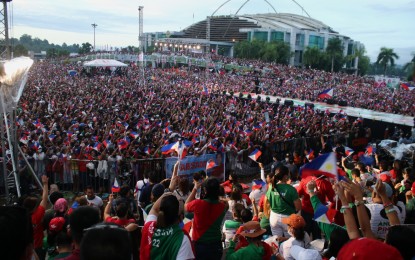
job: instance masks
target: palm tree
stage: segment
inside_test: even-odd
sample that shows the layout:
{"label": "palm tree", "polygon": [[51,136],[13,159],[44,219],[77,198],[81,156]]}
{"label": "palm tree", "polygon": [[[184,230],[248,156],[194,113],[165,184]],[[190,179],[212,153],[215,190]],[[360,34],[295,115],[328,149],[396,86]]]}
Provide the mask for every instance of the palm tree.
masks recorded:
{"label": "palm tree", "polygon": [[334,68],[334,60],[335,58],[339,60],[342,59],[343,59],[343,52],[344,48],[342,42],[338,37],[329,39],[328,44],[326,49],[326,53],[328,54],[331,59],[331,72],[333,72]]}
{"label": "palm tree", "polygon": [[379,64],[383,67],[384,71],[384,76],[386,73],[386,69],[388,64],[390,64],[390,66],[394,66],[395,64],[395,59],[399,59],[399,56],[395,53],[393,49],[391,48],[382,47],[379,54],[377,59],[376,64]]}
{"label": "palm tree", "polygon": [[408,76],[408,80],[410,80],[415,81],[415,52],[412,53],[413,57],[410,62],[406,63],[403,68],[403,71],[409,72],[407,73],[411,75]]}

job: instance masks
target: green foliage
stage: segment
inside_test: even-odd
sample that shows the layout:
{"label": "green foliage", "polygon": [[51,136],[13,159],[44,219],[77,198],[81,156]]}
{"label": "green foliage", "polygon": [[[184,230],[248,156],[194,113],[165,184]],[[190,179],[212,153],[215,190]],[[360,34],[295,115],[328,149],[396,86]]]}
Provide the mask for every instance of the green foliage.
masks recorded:
{"label": "green foliage", "polygon": [[243,41],[236,43],[234,47],[235,53],[235,57],[249,59],[258,59],[269,62],[274,62],[282,64],[288,64],[291,56],[290,47],[287,43],[278,41],[268,42],[256,40],[250,41]]}
{"label": "green foliage", "polygon": [[62,46],[54,44],[49,43],[46,39],[42,40],[36,37],[34,38],[27,34],[23,34],[19,39],[15,38],[12,38],[11,41],[13,47],[14,56],[18,57],[23,55],[24,56],[28,55],[28,51],[32,51],[36,53],[43,51],[47,51],[47,57],[62,57],[69,56],[70,53],[79,53],[79,44],[68,45],[65,43],[62,44]]}
{"label": "green foliage", "polygon": [[370,59],[369,57],[365,55],[366,56],[362,56],[359,58],[358,69],[358,74],[362,76],[367,74],[369,70],[370,64]]}
{"label": "green foliage", "polygon": [[343,47],[342,42],[339,38],[335,37],[337,38],[332,38],[328,40],[328,44],[326,49],[326,53],[328,56],[330,60],[330,69],[327,68],[327,63],[326,66],[326,71],[334,71],[336,72],[341,70],[345,61],[343,54],[344,46]]}
{"label": "green foliage", "polygon": [[93,48],[93,46],[88,42],[84,43],[83,42],[79,50],[79,54],[86,54],[91,52]]}
{"label": "green foliage", "polygon": [[403,68],[403,70],[406,74],[407,76],[407,80],[410,81],[415,81],[415,52],[411,54],[413,55],[413,57],[410,62],[406,63]]}
{"label": "green foliage", "polygon": [[391,48],[382,47],[379,54],[378,55],[377,59],[376,64],[381,65],[383,69],[383,74],[386,75],[386,70],[388,65],[390,65],[390,67],[393,67],[395,64],[395,59],[399,59],[399,56],[395,53],[393,49]]}
{"label": "green foliage", "polygon": [[15,46],[14,51],[14,55],[15,57],[26,56],[28,55],[28,51],[26,47],[25,47],[21,44],[19,44]]}

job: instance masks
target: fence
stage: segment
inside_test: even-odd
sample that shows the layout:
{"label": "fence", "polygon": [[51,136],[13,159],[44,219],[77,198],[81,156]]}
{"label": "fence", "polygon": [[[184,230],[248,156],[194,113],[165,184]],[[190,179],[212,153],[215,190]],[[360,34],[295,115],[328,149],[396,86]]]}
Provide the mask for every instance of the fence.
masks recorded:
{"label": "fence", "polygon": [[[75,191],[82,191],[87,185],[91,185],[97,192],[109,192],[114,181],[114,178],[117,178],[119,185],[127,184],[133,189],[137,181],[143,178],[144,173],[155,172],[157,176],[157,181],[162,181],[165,177],[165,159],[160,159],[114,160],[99,161],[97,160],[79,160],[75,159],[65,160],[61,159],[57,161],[56,160],[46,159],[41,162],[30,161],[32,167],[38,176],[45,174],[50,178],[50,183],[57,183],[62,190]],[[302,155],[304,150],[321,150],[321,144],[320,137],[307,137],[294,139],[275,143],[263,144],[261,148],[262,154],[259,160],[268,168],[272,163],[273,154],[280,159],[284,159],[287,153],[292,154],[294,151]],[[226,152],[226,173],[233,171],[242,177],[250,177],[259,173],[258,164],[249,158],[249,151],[246,150],[241,153]],[[19,172],[21,186],[23,194],[29,191],[30,185],[35,183],[31,174],[27,168]],[[339,137],[339,135],[333,135],[328,137],[326,142],[333,145]],[[346,145],[352,141],[347,139]],[[4,183],[0,183],[2,187],[4,187]]]}

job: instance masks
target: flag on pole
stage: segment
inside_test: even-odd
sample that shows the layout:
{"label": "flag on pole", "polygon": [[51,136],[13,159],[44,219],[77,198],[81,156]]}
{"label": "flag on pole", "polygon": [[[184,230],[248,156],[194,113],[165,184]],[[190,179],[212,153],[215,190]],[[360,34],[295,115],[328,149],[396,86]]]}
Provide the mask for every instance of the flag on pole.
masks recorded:
{"label": "flag on pole", "polygon": [[307,154],[306,156],[307,160],[314,159],[314,150],[312,149],[310,149]]}
{"label": "flag on pole", "polygon": [[260,150],[256,149],[249,155],[249,159],[250,158],[255,161],[257,161],[257,159],[261,156],[262,152]]}
{"label": "flag on pole", "polygon": [[120,191],[120,187],[116,178],[115,177],[114,182],[112,186],[112,193],[116,193]]}
{"label": "flag on pole", "polygon": [[304,178],[308,176],[323,175],[330,178],[338,179],[337,162],[335,153],[331,152],[332,153],[327,153],[319,156],[316,158],[311,162],[306,164],[302,167],[300,169],[300,175],[303,179]]}
{"label": "flag on pole", "polygon": [[130,136],[135,139],[136,139],[140,136],[139,135],[138,133],[133,131],[133,132],[130,133]]}
{"label": "flag on pole", "polygon": [[326,99],[334,97],[333,96],[333,88],[329,88],[331,89],[327,89],[318,94],[318,98],[322,99]]}
{"label": "flag on pole", "polygon": [[50,136],[48,137],[51,142],[53,142],[53,141],[56,136],[55,134],[50,134],[52,135],[48,135]]}
{"label": "flag on pole", "polygon": [[345,146],[345,153],[347,157],[348,157],[355,152],[353,149]]}
{"label": "flag on pole", "polygon": [[414,89],[415,89],[415,86],[413,86],[408,83],[401,83],[401,87],[406,90],[411,91]]}
{"label": "flag on pole", "polygon": [[103,144],[105,147],[106,149],[110,144],[111,146],[111,141],[109,140],[105,140],[104,139]]}

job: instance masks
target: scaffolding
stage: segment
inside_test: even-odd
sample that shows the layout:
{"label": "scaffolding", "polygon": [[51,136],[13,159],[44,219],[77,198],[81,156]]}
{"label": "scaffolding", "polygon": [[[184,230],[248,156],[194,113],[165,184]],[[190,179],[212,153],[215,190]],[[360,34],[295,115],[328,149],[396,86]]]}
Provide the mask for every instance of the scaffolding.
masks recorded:
{"label": "scaffolding", "polygon": [[0,27],[1,25],[0,32],[1,41],[0,59],[3,60],[7,60],[11,59],[11,48],[9,36],[9,32],[8,13],[8,3],[12,1],[13,0],[3,0],[2,3],[0,13]]}

